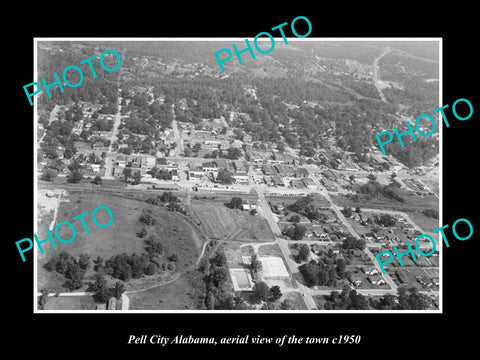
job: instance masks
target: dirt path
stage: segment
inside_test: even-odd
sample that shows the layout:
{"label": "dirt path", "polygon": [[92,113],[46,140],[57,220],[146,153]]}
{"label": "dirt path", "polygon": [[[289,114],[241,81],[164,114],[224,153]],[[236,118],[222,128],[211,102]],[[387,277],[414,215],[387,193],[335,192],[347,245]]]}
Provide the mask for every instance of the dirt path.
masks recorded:
{"label": "dirt path", "polygon": [[379,56],[375,58],[373,64],[372,64],[374,72],[374,83],[383,102],[387,102],[379,83],[380,80],[379,67],[378,63],[380,59],[390,52],[391,50],[388,46]]}

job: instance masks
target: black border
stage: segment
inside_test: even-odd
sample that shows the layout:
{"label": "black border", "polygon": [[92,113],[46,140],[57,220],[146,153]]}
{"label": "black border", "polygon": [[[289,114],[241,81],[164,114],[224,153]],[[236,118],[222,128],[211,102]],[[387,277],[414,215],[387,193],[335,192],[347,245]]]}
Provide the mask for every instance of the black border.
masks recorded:
{"label": "black border", "polygon": [[[389,355],[400,352],[406,355],[424,353],[431,354],[436,350],[460,345],[463,350],[473,345],[473,333],[465,327],[475,312],[476,272],[472,271],[478,248],[478,216],[476,210],[475,166],[479,163],[474,148],[476,132],[478,97],[474,91],[476,69],[474,8],[458,3],[448,8],[419,9],[418,4],[395,3],[373,4],[363,2],[357,5],[342,4],[327,6],[322,3],[296,8],[279,4],[266,11],[240,3],[223,3],[217,7],[204,3],[196,9],[186,4],[173,8],[160,3],[151,5],[111,4],[104,9],[92,4],[76,5],[74,10],[45,8],[22,10],[18,23],[4,29],[5,41],[4,69],[7,73],[7,84],[3,83],[6,114],[3,119],[5,140],[3,188],[4,208],[8,209],[5,227],[6,285],[4,289],[12,295],[5,295],[4,316],[12,316],[6,344],[13,349],[28,343],[40,353],[65,355],[78,348],[81,354],[137,354],[152,350],[160,356],[167,353],[178,354],[182,350],[208,354],[222,349],[231,353],[265,351],[297,353],[307,351],[316,356],[326,351],[342,355],[344,351]],[[449,129],[443,128],[443,224],[451,224],[458,218],[467,218],[473,223],[475,231],[471,239],[464,242],[453,240],[444,252],[443,292],[444,314],[275,314],[33,314],[32,291],[33,257],[21,263],[14,241],[33,235],[33,192],[31,180],[33,176],[33,108],[28,105],[22,86],[33,80],[33,37],[122,37],[204,37],[249,37],[301,15],[308,17],[313,25],[312,37],[443,37],[443,104],[452,104],[457,98],[468,98],[474,106],[474,116],[465,122],[453,120]],[[271,337],[285,335],[331,337],[346,334],[362,335],[362,341],[359,345],[339,346],[291,346],[287,347],[249,346],[172,346],[126,345],[130,334],[146,334],[210,336],[262,335]]]}

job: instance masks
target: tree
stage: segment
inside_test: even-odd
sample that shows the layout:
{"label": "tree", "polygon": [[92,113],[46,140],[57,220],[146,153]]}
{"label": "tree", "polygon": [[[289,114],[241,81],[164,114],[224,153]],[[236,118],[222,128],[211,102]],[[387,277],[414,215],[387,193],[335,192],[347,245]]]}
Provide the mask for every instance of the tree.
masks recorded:
{"label": "tree", "polygon": [[90,285],[90,288],[94,293],[93,297],[95,301],[101,303],[105,303],[109,300],[112,295],[112,291],[111,289],[107,287],[107,282],[103,276],[104,275],[97,275],[96,280],[93,284]]}
{"label": "tree", "polygon": [[280,309],[283,310],[292,310],[293,308],[293,307],[289,300],[287,299],[283,300],[280,304]]}
{"label": "tree", "polygon": [[90,265],[90,257],[88,254],[84,253],[82,254],[80,254],[79,257],[78,263],[81,269],[86,270],[87,270]]}
{"label": "tree", "polygon": [[122,173],[123,173],[125,180],[126,183],[128,180],[132,175],[132,169],[129,167],[125,167]]}
{"label": "tree", "polygon": [[70,175],[68,181],[72,183],[78,183],[83,179],[83,175],[81,171],[77,170],[74,170]]}
{"label": "tree", "polygon": [[125,290],[124,284],[122,283],[123,282],[117,281],[114,286],[111,290],[112,294],[116,299],[120,299],[122,295]]}
{"label": "tree", "polygon": [[100,175],[97,175],[92,182],[93,183],[97,185],[102,185],[103,181],[103,180]]}
{"label": "tree", "polygon": [[151,210],[145,209],[144,209],[139,219],[142,222],[147,225],[152,225],[156,223],[156,221],[153,214]]}
{"label": "tree", "polygon": [[250,270],[255,273],[257,273],[261,271],[263,267],[263,266],[256,253],[251,256],[251,259]]}
{"label": "tree", "polygon": [[299,223],[300,221],[300,216],[298,215],[292,215],[289,220],[291,222],[295,223]]}
{"label": "tree", "polygon": [[335,269],[337,273],[340,278],[344,278],[345,276],[345,272],[347,263],[345,259],[339,258],[336,262],[336,269]]}
{"label": "tree", "polygon": [[346,216],[344,217],[350,218],[352,216],[352,212],[353,213],[351,208],[346,206],[342,209],[342,213]]}
{"label": "tree", "polygon": [[281,291],[279,286],[275,285],[270,288],[269,293],[268,299],[269,301],[274,302],[280,299],[282,295]]}
{"label": "tree", "polygon": [[240,149],[236,147],[231,147],[227,149],[227,158],[235,160],[241,157],[242,155],[242,153]]}
{"label": "tree", "polygon": [[231,173],[224,169],[220,169],[216,178],[216,181],[223,184],[232,184],[234,180],[231,174]]}
{"label": "tree", "polygon": [[64,274],[64,276],[68,279],[65,284],[64,286],[70,290],[71,291],[79,288],[83,286],[83,284],[84,270],[80,268],[80,266],[79,265],[72,262],[67,263],[67,268]]}
{"label": "tree", "polygon": [[394,217],[392,215],[388,214],[382,214],[377,220],[376,222],[380,225],[387,227],[391,227],[396,225],[396,221]]}
{"label": "tree", "polygon": [[307,228],[303,225],[296,223],[291,227],[286,229],[284,233],[287,237],[289,237],[293,240],[301,240],[304,236],[306,234]]}
{"label": "tree", "polygon": [[49,181],[50,182],[54,180],[57,176],[58,175],[58,171],[54,169],[50,168],[45,168],[42,173],[41,179],[45,181]]}
{"label": "tree", "polygon": [[350,182],[354,182],[355,178],[355,174],[354,176],[353,174],[349,176],[349,178]]}
{"label": "tree", "polygon": [[307,261],[310,255],[310,249],[308,245],[306,244],[301,244],[298,253],[298,257],[300,261]]}
{"label": "tree", "polygon": [[437,219],[439,218],[439,214],[437,210],[433,209],[427,209],[423,211],[423,214],[428,217],[431,217]]}
{"label": "tree", "polygon": [[300,266],[299,269],[305,281],[307,286],[311,287],[317,285],[318,283],[318,276],[320,272],[320,267],[315,263],[307,263]]}
{"label": "tree", "polygon": [[240,209],[240,211],[243,207],[243,200],[239,197],[232,197],[232,198],[228,204],[226,205],[230,208],[235,209]]}
{"label": "tree", "polygon": [[358,205],[355,209],[355,211],[358,215],[359,214],[361,213],[361,209]]}
{"label": "tree", "polygon": [[186,157],[191,157],[193,153],[192,149],[190,147],[186,146],[184,149],[184,154],[182,154]]}
{"label": "tree", "polygon": [[141,173],[142,172],[139,171],[135,172],[135,173],[133,177],[134,179],[134,184],[139,184],[141,181],[142,175],[141,177]]}
{"label": "tree", "polygon": [[263,301],[267,301],[269,297],[270,293],[270,289],[266,283],[262,281],[255,283],[254,288],[254,292],[257,299]]}
{"label": "tree", "polygon": [[148,275],[154,275],[158,270],[158,268],[156,264],[152,262],[150,262],[145,269],[145,274]]}
{"label": "tree", "polygon": [[227,260],[225,255],[222,249],[218,249],[215,254],[212,258],[210,262],[211,262],[211,264],[217,267],[222,267],[227,265]]}
{"label": "tree", "polygon": [[369,174],[368,177],[368,179],[372,181],[376,181],[377,177],[373,174]]}
{"label": "tree", "polygon": [[198,153],[201,149],[202,148],[201,143],[195,143],[193,147],[193,151],[196,153]]}

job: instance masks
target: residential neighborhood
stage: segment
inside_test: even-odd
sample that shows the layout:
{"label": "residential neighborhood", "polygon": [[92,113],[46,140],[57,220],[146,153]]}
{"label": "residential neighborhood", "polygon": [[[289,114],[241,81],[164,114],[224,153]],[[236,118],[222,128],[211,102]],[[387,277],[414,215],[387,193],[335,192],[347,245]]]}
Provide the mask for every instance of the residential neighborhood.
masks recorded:
{"label": "residential neighborhood", "polygon": [[[389,88],[382,91],[392,104],[389,108],[377,93],[372,78],[359,78],[356,71],[361,68],[364,74],[370,63],[354,69],[351,63],[318,56],[312,58],[328,81],[316,90],[327,100],[317,102],[308,94],[298,101],[298,90],[283,95],[271,81],[237,74],[220,78],[204,63],[182,63],[166,58],[132,53],[131,49],[119,49],[128,61],[115,77],[102,79],[111,88],[97,99],[88,101],[78,98],[47,106],[40,101],[37,140],[38,207],[48,203],[39,222],[53,226],[74,206],[81,207],[90,201],[107,201],[118,212],[119,230],[103,240],[110,245],[90,244],[61,247],[70,255],[96,260],[80,271],[82,279],[68,289],[89,298],[87,309],[164,310],[180,306],[186,310],[326,310],[382,310],[384,295],[403,296],[406,292],[419,300],[421,310],[439,309],[440,255],[437,250],[431,257],[390,263],[383,275],[375,257],[377,253],[396,247],[403,248],[418,235],[428,233],[439,243],[439,236],[431,231],[438,227],[439,187],[439,153],[433,153],[436,143],[421,148],[422,156],[400,152],[383,155],[376,144],[357,142],[366,132],[374,133],[372,124],[363,125],[356,136],[354,119],[367,117],[413,118],[394,98]],[[50,262],[59,261],[54,254],[39,256],[37,294],[44,292],[44,309],[55,309],[58,300],[48,288],[62,295],[66,290],[52,274],[62,276]],[[393,79],[398,70],[385,54],[380,61],[380,68]],[[358,296],[356,305],[338,305],[337,296]],[[97,45],[87,43],[72,44],[73,52]],[[107,294],[98,302],[90,299],[100,289]],[[179,294],[174,283],[182,283],[189,295]],[[42,49],[49,53],[62,45],[53,43]],[[64,255],[74,268],[80,262]],[[408,107],[425,104],[408,99]],[[275,64],[264,63],[276,71],[284,71]],[[340,90],[333,90],[334,81],[343,84]],[[372,110],[366,109],[361,101],[370,101]],[[387,309],[400,310],[400,301]],[[45,194],[54,191],[56,203]],[[423,141],[438,142],[438,137],[433,136]],[[358,88],[357,82],[363,82],[368,90]],[[240,71],[257,71],[244,66]],[[309,134],[318,128],[315,138]],[[134,259],[124,257],[134,252]]]}

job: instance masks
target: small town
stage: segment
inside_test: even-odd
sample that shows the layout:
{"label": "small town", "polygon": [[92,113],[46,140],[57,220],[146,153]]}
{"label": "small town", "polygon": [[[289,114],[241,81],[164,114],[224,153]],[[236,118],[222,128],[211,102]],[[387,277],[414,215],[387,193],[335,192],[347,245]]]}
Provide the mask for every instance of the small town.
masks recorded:
{"label": "small town", "polygon": [[[434,155],[420,165],[408,166],[393,155],[383,155],[372,136],[371,144],[361,145],[362,151],[344,149],[345,135],[339,140],[339,123],[331,121],[320,134],[321,146],[311,149],[297,142],[303,136],[293,124],[298,112],[328,114],[327,104],[307,99],[300,104],[273,97],[269,105],[281,108],[289,116],[278,124],[279,141],[261,140],[255,130],[257,112],[266,111],[258,85],[241,81],[236,90],[258,108],[251,111],[223,100],[226,96],[207,81],[200,91],[213,92],[207,100],[166,93],[152,85],[122,84],[139,72],[146,74],[158,71],[177,80],[210,77],[208,65],[192,63],[185,65],[137,55],[130,58],[122,52],[124,63],[113,82],[117,89],[96,101],[76,100],[39,109],[37,163],[39,228],[52,226],[85,204],[105,201],[116,217],[107,244],[95,245],[85,238],[38,256],[37,294],[43,310],[164,310],[394,310],[408,303],[407,309],[435,310],[439,308],[440,266],[439,253],[412,261],[410,257],[403,257],[404,266],[393,260],[382,275],[375,255],[396,246],[401,249],[421,234],[431,234],[439,242],[439,235],[431,231],[438,227],[439,177],[439,154]],[[387,85],[378,78],[376,67],[361,66],[350,61],[343,70],[336,61],[325,61],[320,70],[347,83],[350,76],[378,87],[380,103],[396,86],[393,80]],[[374,60],[375,65],[390,51],[398,57],[407,55],[385,47]],[[46,52],[58,51],[58,44],[41,44]],[[215,82],[230,81],[223,75],[211,76]],[[402,113],[397,122],[415,117]],[[72,300],[77,292],[79,300],[74,304],[63,303]],[[438,142],[438,133],[427,140]]]}

